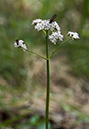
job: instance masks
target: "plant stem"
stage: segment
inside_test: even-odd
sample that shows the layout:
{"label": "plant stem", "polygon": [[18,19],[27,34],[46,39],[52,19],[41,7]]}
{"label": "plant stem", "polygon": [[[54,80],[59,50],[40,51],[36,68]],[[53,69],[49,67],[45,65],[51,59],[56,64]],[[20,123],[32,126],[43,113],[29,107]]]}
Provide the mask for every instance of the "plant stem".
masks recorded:
{"label": "plant stem", "polygon": [[[49,101],[50,87],[50,82],[49,69],[49,60],[47,60],[46,59],[47,67],[47,85],[46,98],[46,112],[45,117],[46,115],[46,122],[45,120],[46,124],[46,129],[48,129],[49,117]],[[46,31],[46,58],[48,59],[48,55],[49,57],[48,52],[48,31]]]}
{"label": "plant stem", "polygon": [[53,55],[59,48],[70,40],[71,40],[71,38],[67,40],[60,44],[52,53],[48,58],[49,60]]}
{"label": "plant stem", "polygon": [[25,50],[36,55],[46,60],[48,59],[44,57],[30,50]]}

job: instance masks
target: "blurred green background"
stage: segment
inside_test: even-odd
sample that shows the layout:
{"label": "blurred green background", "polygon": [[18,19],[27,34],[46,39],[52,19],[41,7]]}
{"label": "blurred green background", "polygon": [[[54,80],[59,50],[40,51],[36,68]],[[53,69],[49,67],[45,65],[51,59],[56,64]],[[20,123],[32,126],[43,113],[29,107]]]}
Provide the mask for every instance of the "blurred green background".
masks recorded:
{"label": "blurred green background", "polygon": [[[0,88],[1,86],[0,92],[1,90],[0,99],[1,109],[12,105],[13,106],[16,101],[20,99],[20,95],[22,98],[22,102],[25,101],[31,97],[33,92],[32,91],[36,90],[36,86],[39,86],[39,83],[44,86],[45,85],[46,77],[45,66],[44,62],[42,65],[43,60],[31,54],[15,48],[14,47],[13,45],[16,39],[20,39],[24,40],[29,50],[31,50],[40,53],[45,56],[45,37],[42,32],[37,32],[31,24],[34,19],[38,18],[45,19],[50,19],[54,14],[58,14],[56,20],[61,28],[62,34],[64,35],[64,39],[68,38],[66,35],[68,31],[75,31],[79,33],[80,38],[81,39],[76,41],[72,41],[64,46],[54,55],[52,61],[54,62],[54,66],[57,59],[60,63],[60,57],[65,63],[65,57],[64,59],[65,56],[67,60],[65,64],[66,65],[67,64],[70,70],[70,75],[83,80],[87,82],[87,91],[89,94],[89,38],[89,0],[0,0]],[[50,53],[57,47],[50,43],[49,44],[49,49]],[[38,67],[43,68],[39,70],[42,74],[40,75],[39,71],[37,71]],[[36,97],[41,95],[43,93],[41,93],[36,92],[37,96]],[[27,91],[29,91],[30,94],[31,95],[27,95]],[[41,81],[41,80],[43,79],[44,80],[43,85]],[[55,69],[51,69],[52,71],[55,72]],[[25,98],[21,96],[22,93]],[[4,99],[9,98],[6,100]],[[58,42],[57,45],[59,44]],[[61,70],[61,65],[60,68]]]}

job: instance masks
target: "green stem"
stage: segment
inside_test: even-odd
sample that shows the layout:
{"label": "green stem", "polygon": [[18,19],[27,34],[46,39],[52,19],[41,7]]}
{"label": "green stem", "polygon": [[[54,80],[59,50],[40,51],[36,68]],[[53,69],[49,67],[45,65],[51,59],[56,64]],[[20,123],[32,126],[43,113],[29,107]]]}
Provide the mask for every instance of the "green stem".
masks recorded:
{"label": "green stem", "polygon": [[44,57],[30,50],[25,50],[36,55],[46,60],[48,59]]}
{"label": "green stem", "polygon": [[46,31],[44,29],[43,31],[46,36]]}
{"label": "green stem", "polygon": [[70,40],[71,40],[71,38],[67,40],[60,44],[52,53],[48,58],[48,61],[60,47]]}
{"label": "green stem", "polygon": [[[49,70],[49,60],[46,60],[47,66],[47,85],[46,98],[46,115],[45,113],[46,119],[46,129],[48,129],[49,117],[49,101],[50,87],[50,83]],[[47,59],[49,55],[48,54],[48,31],[46,31],[46,57]]]}

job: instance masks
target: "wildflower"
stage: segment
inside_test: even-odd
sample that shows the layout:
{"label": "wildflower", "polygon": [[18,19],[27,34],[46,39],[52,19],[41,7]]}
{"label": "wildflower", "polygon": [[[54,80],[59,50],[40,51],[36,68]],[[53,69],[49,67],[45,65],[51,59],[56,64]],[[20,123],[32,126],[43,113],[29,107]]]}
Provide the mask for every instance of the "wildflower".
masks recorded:
{"label": "wildflower", "polygon": [[15,47],[19,48],[20,46],[23,50],[23,51],[27,50],[27,49],[26,45],[25,45],[23,40],[16,40],[15,44],[14,42],[14,47]]}
{"label": "wildflower", "polygon": [[[43,30],[49,30],[53,33],[50,35],[49,34],[49,38],[52,43],[56,44],[57,40],[63,41],[63,35],[61,35],[60,27],[56,21],[54,21],[54,19],[50,18],[52,19],[52,22],[50,22],[51,20],[47,19],[49,20],[43,20],[39,19],[33,20],[32,25],[35,25],[35,29],[38,31]],[[54,15],[54,17],[55,19],[56,15]]]}
{"label": "wildflower", "polygon": [[66,34],[71,37],[73,38],[71,39],[80,39],[79,36],[80,35],[76,32],[72,32],[70,31]]}
{"label": "wildflower", "polygon": [[35,19],[37,20],[33,20],[32,25],[35,25],[35,29],[38,31],[43,30],[49,30],[54,31],[56,29],[58,32],[60,29],[60,28],[56,21],[55,21],[50,24],[50,20],[49,19],[47,20]]}
{"label": "wildflower", "polygon": [[57,40],[63,41],[63,36],[60,31],[56,31],[58,32],[52,32],[51,36],[50,34],[49,37],[50,41],[55,44],[56,44]]}

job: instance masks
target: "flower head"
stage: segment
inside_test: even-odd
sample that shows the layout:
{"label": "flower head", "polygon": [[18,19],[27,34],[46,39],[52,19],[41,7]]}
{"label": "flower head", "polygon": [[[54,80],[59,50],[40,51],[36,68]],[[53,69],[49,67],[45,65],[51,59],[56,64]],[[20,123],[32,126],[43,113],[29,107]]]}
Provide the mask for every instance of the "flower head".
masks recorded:
{"label": "flower head", "polygon": [[76,32],[72,32],[70,31],[66,34],[71,37],[73,38],[71,39],[80,39],[79,36],[80,35]]}
{"label": "flower head", "polygon": [[35,25],[35,29],[38,31],[43,30],[49,30],[54,31],[56,29],[58,32],[60,29],[60,28],[56,21],[55,21],[51,23],[50,22],[49,18],[48,20],[35,19],[37,20],[33,20],[32,25]]}
{"label": "flower head", "polygon": [[15,47],[19,48],[20,46],[23,50],[23,51],[27,50],[27,49],[26,45],[25,45],[23,40],[16,40],[15,44],[14,42],[14,47]]}
{"label": "flower head", "polygon": [[[49,30],[53,33],[50,35],[49,34],[49,38],[52,43],[56,44],[57,40],[61,40],[62,42],[63,38],[63,34],[62,36],[61,33],[60,28],[57,22],[53,20],[52,21],[51,23],[49,19],[47,20],[35,19],[37,20],[33,20],[32,25],[35,25],[35,29],[38,31],[43,30]],[[56,16],[57,15],[54,15],[54,19]]]}
{"label": "flower head", "polygon": [[49,37],[50,41],[55,44],[56,44],[57,40],[63,41],[63,36],[60,31],[56,31],[58,32],[52,32],[51,36],[50,34]]}

